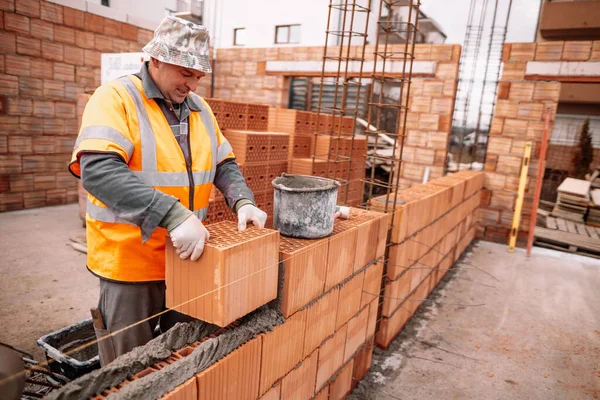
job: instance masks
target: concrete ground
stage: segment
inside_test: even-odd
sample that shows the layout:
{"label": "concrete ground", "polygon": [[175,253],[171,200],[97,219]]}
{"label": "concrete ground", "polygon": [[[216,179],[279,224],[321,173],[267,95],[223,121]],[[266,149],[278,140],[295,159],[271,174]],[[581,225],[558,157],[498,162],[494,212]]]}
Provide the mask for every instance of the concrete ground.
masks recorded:
{"label": "concrete ground", "polygon": [[600,261],[553,251],[535,248],[530,260],[521,249],[512,254],[507,253],[507,246],[478,241],[467,257],[449,273],[432,295],[436,302],[425,304],[387,351],[375,350],[373,368],[354,393],[352,398],[394,400],[401,399],[600,399]]}
{"label": "concrete ground", "polygon": [[0,341],[34,353],[36,359],[44,360],[44,353],[36,347],[35,341],[41,336],[90,317],[90,308],[97,305],[98,289],[98,280],[88,272],[85,266],[86,255],[78,252],[67,245],[70,237],[86,234],[78,215],[78,206],[69,205],[14,212],[0,213]]}

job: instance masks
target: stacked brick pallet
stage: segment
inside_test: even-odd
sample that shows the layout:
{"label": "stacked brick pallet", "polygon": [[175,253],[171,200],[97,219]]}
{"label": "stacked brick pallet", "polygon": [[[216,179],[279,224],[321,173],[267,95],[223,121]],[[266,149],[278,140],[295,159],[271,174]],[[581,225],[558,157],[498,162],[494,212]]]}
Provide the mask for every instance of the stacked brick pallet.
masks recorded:
{"label": "stacked brick pallet", "polygon": [[[462,171],[452,176],[435,179],[427,184],[400,191],[397,200],[402,200],[403,204],[395,207],[390,251],[385,273],[384,293],[381,312],[382,318],[375,342],[384,349],[388,346],[459,257],[475,236],[475,226],[484,178],[484,174],[470,171]],[[385,197],[372,199],[371,206],[375,209],[384,207]]]}
{"label": "stacked brick pallet", "polygon": [[[295,174],[312,175],[334,178],[344,183],[339,192],[338,197],[340,201],[352,206],[361,204],[363,200],[363,184],[360,180],[364,178],[366,159],[367,144],[365,138],[352,138],[354,125],[352,117],[334,117],[327,115],[295,110],[272,108],[269,114],[269,124],[270,130],[290,133],[290,172]],[[346,159],[352,154],[351,160]],[[348,194],[346,199],[346,190]]]}
{"label": "stacked brick pallet", "polygon": [[152,38],[152,32],[132,25],[50,2],[37,0],[17,1],[0,1],[0,95],[5,106],[0,117],[0,211],[7,211],[78,202],[77,180],[66,170],[78,131],[77,116],[77,96],[100,85],[100,52],[137,52]]}

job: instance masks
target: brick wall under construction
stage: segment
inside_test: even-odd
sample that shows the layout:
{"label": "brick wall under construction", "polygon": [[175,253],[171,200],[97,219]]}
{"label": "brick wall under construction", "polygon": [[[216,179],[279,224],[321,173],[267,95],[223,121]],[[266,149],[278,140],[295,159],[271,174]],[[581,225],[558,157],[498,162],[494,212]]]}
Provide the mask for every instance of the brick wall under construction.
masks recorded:
{"label": "brick wall under construction", "polygon": [[138,52],[152,38],[152,32],[132,25],[42,0],[13,1],[0,1],[0,97],[2,105],[0,115],[0,212],[77,202],[77,181],[67,170],[78,130],[77,115],[77,99],[79,95],[100,85],[100,61],[102,52]]}
{"label": "brick wall under construction", "polygon": [[[517,245],[525,245],[528,236],[539,161],[539,153],[544,127],[545,110],[550,108],[550,119],[549,132],[551,133],[556,115],[561,89],[561,80],[586,82],[594,78],[588,74],[600,60],[600,41],[555,41],[539,43],[519,43],[505,44],[503,55],[503,67],[502,74],[498,87],[497,101],[491,127],[485,167],[485,185],[482,195],[482,205],[477,232],[479,237],[487,240],[506,243],[512,224],[519,183],[519,177],[524,146],[528,140],[533,142],[532,160],[530,164]],[[551,147],[548,167],[565,162],[564,156],[556,157]],[[568,72],[569,67],[571,72],[555,73],[559,70]],[[581,75],[581,71],[588,71]]]}
{"label": "brick wall under construction", "polygon": [[[369,371],[374,344],[386,349],[474,238],[476,215],[483,183],[483,173],[465,171],[398,192],[398,197],[405,202],[387,214],[376,211],[384,205],[385,197],[373,199],[370,210],[352,208],[350,220],[337,220],[333,233],[324,239],[308,240],[279,237],[278,233],[267,229],[236,235],[234,223],[231,233],[223,234],[222,222],[207,228],[219,238],[209,240],[205,251],[220,251],[222,263],[209,268],[224,269],[228,259],[236,260],[237,283],[256,278],[256,272],[245,267],[252,265],[262,273],[282,279],[278,292],[278,300],[271,306],[279,308],[286,320],[271,329],[253,336],[210,365],[199,367],[198,371],[177,370],[184,375],[177,375],[178,386],[162,390],[152,385],[174,379],[177,365],[208,351],[207,343],[230,331],[240,328],[241,321],[222,320],[227,326],[205,338],[173,351],[167,358],[148,364],[132,362],[125,376],[108,387],[97,387],[91,397],[100,400],[111,394],[117,400],[121,392],[134,399],[142,390],[166,399],[343,399]],[[214,309],[191,302],[200,293],[186,282],[200,282],[191,276],[200,273],[195,263],[167,257],[167,278],[187,285],[168,288],[167,296],[181,312],[198,315],[214,315]],[[264,280],[235,288],[235,298],[239,300],[264,296],[259,291],[268,284]],[[254,255],[239,259],[237,255],[263,250],[280,261],[275,263]],[[246,304],[245,300],[221,305],[238,313]],[[188,264],[188,279],[172,278],[183,269],[184,264]],[[69,399],[69,386],[62,388],[64,399]],[[216,293],[212,288],[204,287],[210,297]],[[393,222],[390,238],[388,243],[388,230]],[[246,250],[236,252],[238,245]]]}

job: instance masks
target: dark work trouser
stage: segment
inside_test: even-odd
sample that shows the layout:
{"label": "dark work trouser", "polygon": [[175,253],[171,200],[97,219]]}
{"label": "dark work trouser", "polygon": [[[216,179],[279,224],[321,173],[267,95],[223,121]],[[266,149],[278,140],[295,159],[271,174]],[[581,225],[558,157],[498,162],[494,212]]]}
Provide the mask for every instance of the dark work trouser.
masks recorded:
{"label": "dark work trouser", "polygon": [[[194,319],[174,311],[170,311],[159,316],[154,316],[165,310],[165,282],[133,283],[122,283],[100,279],[100,295],[98,307],[102,316],[106,330],[96,329],[97,339],[114,334],[110,337],[98,343],[101,366],[105,366],[121,355],[130,351],[134,348],[145,344],[153,339],[155,327],[159,324],[161,333],[165,332],[178,322],[186,322]],[[124,328],[123,332],[114,333]]]}

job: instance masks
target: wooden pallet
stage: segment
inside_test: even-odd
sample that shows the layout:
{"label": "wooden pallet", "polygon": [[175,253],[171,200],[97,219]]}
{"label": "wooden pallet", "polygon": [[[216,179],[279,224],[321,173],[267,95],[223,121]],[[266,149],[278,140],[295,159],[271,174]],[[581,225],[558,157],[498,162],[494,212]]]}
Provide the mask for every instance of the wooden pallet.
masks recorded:
{"label": "wooden pallet", "polygon": [[[545,247],[597,258],[600,258],[600,239],[596,230],[588,230],[589,227],[584,227],[586,235],[581,234],[582,231],[576,232],[565,231],[558,229],[550,229],[537,226],[535,229],[535,242],[537,246]],[[588,236],[589,233],[594,236]]]}

